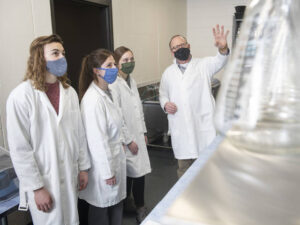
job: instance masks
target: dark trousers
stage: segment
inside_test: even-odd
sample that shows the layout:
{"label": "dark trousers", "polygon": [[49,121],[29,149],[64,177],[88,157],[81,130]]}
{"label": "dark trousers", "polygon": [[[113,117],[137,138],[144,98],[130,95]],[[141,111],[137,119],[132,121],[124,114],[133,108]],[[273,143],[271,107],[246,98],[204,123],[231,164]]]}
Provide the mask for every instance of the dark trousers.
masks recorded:
{"label": "dark trousers", "polygon": [[89,202],[88,204],[85,200],[79,199],[78,200],[78,208],[79,220],[79,224],[82,225],[88,225],[88,216],[89,206]]}
{"label": "dark trousers", "polygon": [[144,196],[145,180],[145,176],[143,176],[141,177],[135,178],[127,177],[127,196],[128,198],[131,194],[132,193],[136,207],[138,208],[144,206]]}
{"label": "dark trousers", "polygon": [[96,207],[92,205],[90,205],[88,217],[89,223],[89,225],[122,225],[123,209],[123,201],[121,201],[121,202],[115,205],[108,207],[104,208]]}

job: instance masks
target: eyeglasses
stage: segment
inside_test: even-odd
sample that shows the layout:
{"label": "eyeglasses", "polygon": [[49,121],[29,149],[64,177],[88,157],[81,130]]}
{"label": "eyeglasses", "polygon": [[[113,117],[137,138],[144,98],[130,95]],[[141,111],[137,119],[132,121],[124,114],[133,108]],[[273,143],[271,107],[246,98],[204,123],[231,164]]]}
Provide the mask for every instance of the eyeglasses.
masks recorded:
{"label": "eyeglasses", "polygon": [[171,50],[174,51],[175,51],[181,48],[186,46],[188,43],[186,42],[181,44],[180,44],[172,47]]}

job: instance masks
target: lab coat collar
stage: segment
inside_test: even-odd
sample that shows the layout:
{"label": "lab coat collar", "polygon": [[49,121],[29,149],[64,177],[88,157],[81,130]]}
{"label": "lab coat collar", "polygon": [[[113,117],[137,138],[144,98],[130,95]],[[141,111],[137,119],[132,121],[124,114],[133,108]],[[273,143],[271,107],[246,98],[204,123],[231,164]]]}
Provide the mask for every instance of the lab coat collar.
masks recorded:
{"label": "lab coat collar", "polygon": [[[118,80],[115,82],[119,81],[121,84],[121,85],[125,86],[125,87],[128,91],[133,92],[132,88],[129,87],[125,79],[120,76],[117,77]],[[132,83],[132,81],[130,75],[129,77],[131,85]]]}
{"label": "lab coat collar", "polygon": [[[67,91],[62,85],[60,81],[59,84],[60,95],[59,99],[60,97],[59,103],[59,107],[58,122],[60,121],[63,115],[66,103],[65,101],[65,97],[67,93],[65,92]],[[54,107],[53,108],[54,110]]]}
{"label": "lab coat collar", "polygon": [[190,66],[189,66],[193,60],[192,55],[190,55],[191,58],[190,59],[187,63],[183,64],[187,66],[186,67],[184,72],[183,74],[179,67],[178,65],[179,65],[177,62],[176,58],[174,58],[173,63],[174,66],[176,66],[176,68],[180,73],[182,78],[184,78],[184,76],[183,76],[186,72]]}
{"label": "lab coat collar", "polygon": [[[109,96],[107,96],[107,94],[100,88],[96,85],[94,81],[92,81],[91,86],[96,89],[97,92],[102,96],[112,103],[113,103]],[[109,91],[111,91],[111,90],[108,86]]]}

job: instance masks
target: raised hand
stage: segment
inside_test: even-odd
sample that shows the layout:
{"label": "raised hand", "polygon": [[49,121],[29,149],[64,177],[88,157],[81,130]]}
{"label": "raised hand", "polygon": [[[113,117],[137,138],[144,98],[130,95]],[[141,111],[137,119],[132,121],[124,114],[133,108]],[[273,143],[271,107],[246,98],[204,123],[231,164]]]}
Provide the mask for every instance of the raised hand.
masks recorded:
{"label": "raised hand", "polygon": [[227,53],[227,37],[229,33],[229,30],[226,31],[226,33],[224,33],[224,27],[222,24],[221,28],[221,30],[219,25],[218,23],[214,29],[213,27],[213,33],[215,40],[215,46],[218,47],[219,50],[226,50]]}

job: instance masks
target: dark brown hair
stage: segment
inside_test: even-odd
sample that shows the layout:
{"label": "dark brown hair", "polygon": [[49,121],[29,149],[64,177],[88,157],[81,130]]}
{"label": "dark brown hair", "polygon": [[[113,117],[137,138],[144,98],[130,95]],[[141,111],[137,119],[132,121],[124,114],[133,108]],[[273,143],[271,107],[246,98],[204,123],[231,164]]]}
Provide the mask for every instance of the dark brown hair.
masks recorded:
{"label": "dark brown hair", "polygon": [[[44,55],[44,47],[45,45],[50,43],[57,42],[63,45],[63,41],[62,40],[58,35],[54,34],[53,35],[45,36],[41,36],[37,38],[31,43],[30,48],[30,55],[27,62],[27,69],[26,73],[24,77],[24,81],[28,80],[28,79],[33,81],[33,86],[37,89],[42,91],[46,91],[47,89],[45,82],[46,78],[45,79],[46,71],[46,61]],[[67,78],[67,74],[63,75],[65,76],[59,77],[58,78],[58,79],[62,84],[64,88],[68,88],[69,86],[69,79]]]}
{"label": "dark brown hair", "polygon": [[114,50],[114,58],[117,65],[118,65],[120,60],[124,53],[128,52],[128,51],[132,52],[130,49],[124,46],[121,46],[117,48]]}
{"label": "dark brown hair", "polygon": [[104,49],[97,49],[92,52],[83,58],[81,66],[81,70],[79,80],[79,96],[80,100],[81,100],[88,88],[92,81],[97,81],[97,75],[93,72],[93,68],[97,68],[101,66],[106,60],[109,56],[113,56],[113,53],[108,50]]}

